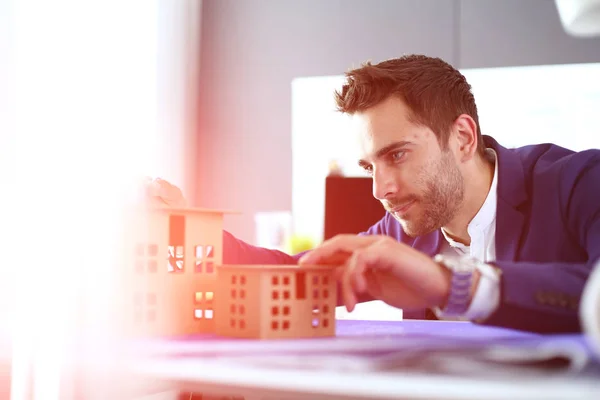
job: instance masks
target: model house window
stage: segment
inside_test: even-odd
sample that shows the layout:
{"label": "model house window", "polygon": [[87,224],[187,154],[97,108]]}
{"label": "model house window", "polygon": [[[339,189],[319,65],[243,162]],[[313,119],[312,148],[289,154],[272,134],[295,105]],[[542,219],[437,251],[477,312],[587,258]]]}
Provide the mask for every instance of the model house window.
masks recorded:
{"label": "model house window", "polygon": [[156,293],[148,293],[144,295],[143,293],[134,293],[134,319],[135,323],[139,324],[146,323],[154,323],[157,319],[157,298]]}
{"label": "model house window", "polygon": [[319,307],[318,305],[314,305],[313,307],[312,314],[312,320],[311,322],[313,327],[315,328],[319,326],[320,319],[319,318]]}
{"label": "model house window", "polygon": [[211,245],[196,245],[195,248],[195,272],[200,273],[204,272],[210,274],[214,273],[214,247]]}
{"label": "model house window", "polygon": [[197,319],[213,319],[214,315],[213,303],[214,297],[214,292],[196,292],[194,301],[195,303],[194,317]]}
{"label": "model house window", "polygon": [[329,282],[329,278],[322,274],[313,274],[311,281],[311,300],[313,304],[312,309],[312,317],[311,324],[313,328],[321,327],[326,328],[329,326],[330,312],[329,307],[326,303],[329,296],[328,286]]}
{"label": "model house window", "polygon": [[291,300],[291,292],[292,290],[291,279],[289,275],[280,276],[274,275],[271,277],[272,295],[272,300],[281,300],[279,299],[287,300]]}
{"label": "model house window", "polygon": [[157,272],[158,268],[158,246],[155,244],[137,244],[135,252],[135,269],[137,273],[149,272],[152,273]]}
{"label": "model house window", "polygon": [[230,327],[232,328],[245,329],[246,325],[245,301],[247,286],[246,288],[247,279],[245,275],[239,275],[235,274],[231,276],[230,283]]}
{"label": "model house window", "polygon": [[168,259],[167,268],[168,272],[182,272],[184,267],[184,246],[168,246]]}
{"label": "model house window", "polygon": [[[291,275],[277,275],[273,274],[270,279],[271,287],[271,322],[270,326],[272,330],[286,330],[290,329],[290,309],[291,294],[294,287],[292,284]],[[299,274],[301,277],[304,273],[296,273],[296,280]],[[298,287],[296,281],[296,296],[298,293]]]}
{"label": "model house window", "polygon": [[185,216],[181,215],[169,215],[169,239],[167,261],[167,272],[174,273],[183,272],[185,263]]}

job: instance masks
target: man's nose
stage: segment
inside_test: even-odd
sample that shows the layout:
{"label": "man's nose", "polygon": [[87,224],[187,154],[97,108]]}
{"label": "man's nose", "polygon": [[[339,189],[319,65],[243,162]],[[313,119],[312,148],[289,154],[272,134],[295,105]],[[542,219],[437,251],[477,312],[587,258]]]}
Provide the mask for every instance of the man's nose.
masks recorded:
{"label": "man's nose", "polygon": [[394,174],[384,168],[375,169],[373,176],[373,196],[379,200],[383,200],[387,198],[396,194],[398,190],[398,188]]}

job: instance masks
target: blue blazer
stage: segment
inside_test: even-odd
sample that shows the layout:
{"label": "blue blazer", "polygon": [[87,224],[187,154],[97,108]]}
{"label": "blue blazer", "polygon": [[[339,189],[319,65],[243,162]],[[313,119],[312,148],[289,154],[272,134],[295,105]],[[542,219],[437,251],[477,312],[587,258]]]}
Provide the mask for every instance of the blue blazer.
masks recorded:
{"label": "blue blazer", "polygon": [[[492,137],[484,136],[484,143],[496,151],[498,158],[498,174],[496,232],[496,260],[490,263],[502,269],[500,306],[492,316],[482,323],[492,325],[539,332],[577,332],[581,330],[578,315],[579,301],[586,281],[596,261],[600,260],[600,149],[576,152],[551,144],[532,145],[513,149],[502,148]],[[300,255],[290,256],[281,252],[250,246],[224,231],[223,260],[225,264],[236,263],[295,264]],[[406,235],[398,222],[388,213],[382,219],[362,234],[381,234],[390,236],[432,256],[439,252],[444,240],[440,230],[413,239]]]}

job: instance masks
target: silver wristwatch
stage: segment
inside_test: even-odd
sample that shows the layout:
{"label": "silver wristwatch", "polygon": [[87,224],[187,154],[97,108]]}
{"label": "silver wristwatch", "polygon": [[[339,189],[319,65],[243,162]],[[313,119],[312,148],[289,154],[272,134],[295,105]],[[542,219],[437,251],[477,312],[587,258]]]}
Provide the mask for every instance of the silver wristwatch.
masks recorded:
{"label": "silver wristwatch", "polygon": [[438,308],[434,309],[435,314],[440,318],[457,317],[461,317],[465,315],[470,305],[470,293],[473,279],[473,275],[479,263],[479,261],[471,257],[467,257],[451,256],[438,254],[434,257],[434,261],[446,268],[452,271],[451,285],[447,303],[443,309]]}

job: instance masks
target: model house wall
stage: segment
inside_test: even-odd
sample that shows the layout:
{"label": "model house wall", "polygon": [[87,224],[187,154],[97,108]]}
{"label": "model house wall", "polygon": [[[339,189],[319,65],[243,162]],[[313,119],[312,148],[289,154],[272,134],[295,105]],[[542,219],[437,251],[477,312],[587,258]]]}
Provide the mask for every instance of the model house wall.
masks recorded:
{"label": "model house wall", "polygon": [[[267,339],[282,338],[331,336],[335,334],[336,285],[332,275],[333,268],[327,267],[301,267],[290,265],[267,266],[263,265],[226,265],[220,267],[217,288],[220,297],[217,306],[218,316],[216,330],[217,335]],[[229,312],[229,318],[221,317]]]}
{"label": "model house wall", "polygon": [[222,234],[223,212],[211,210],[191,209],[180,210],[166,209],[153,209],[132,212],[129,219],[126,242],[126,264],[124,268],[125,279],[123,283],[123,324],[128,332],[139,335],[165,336],[214,332],[213,306],[216,277],[216,266],[222,262]]}

